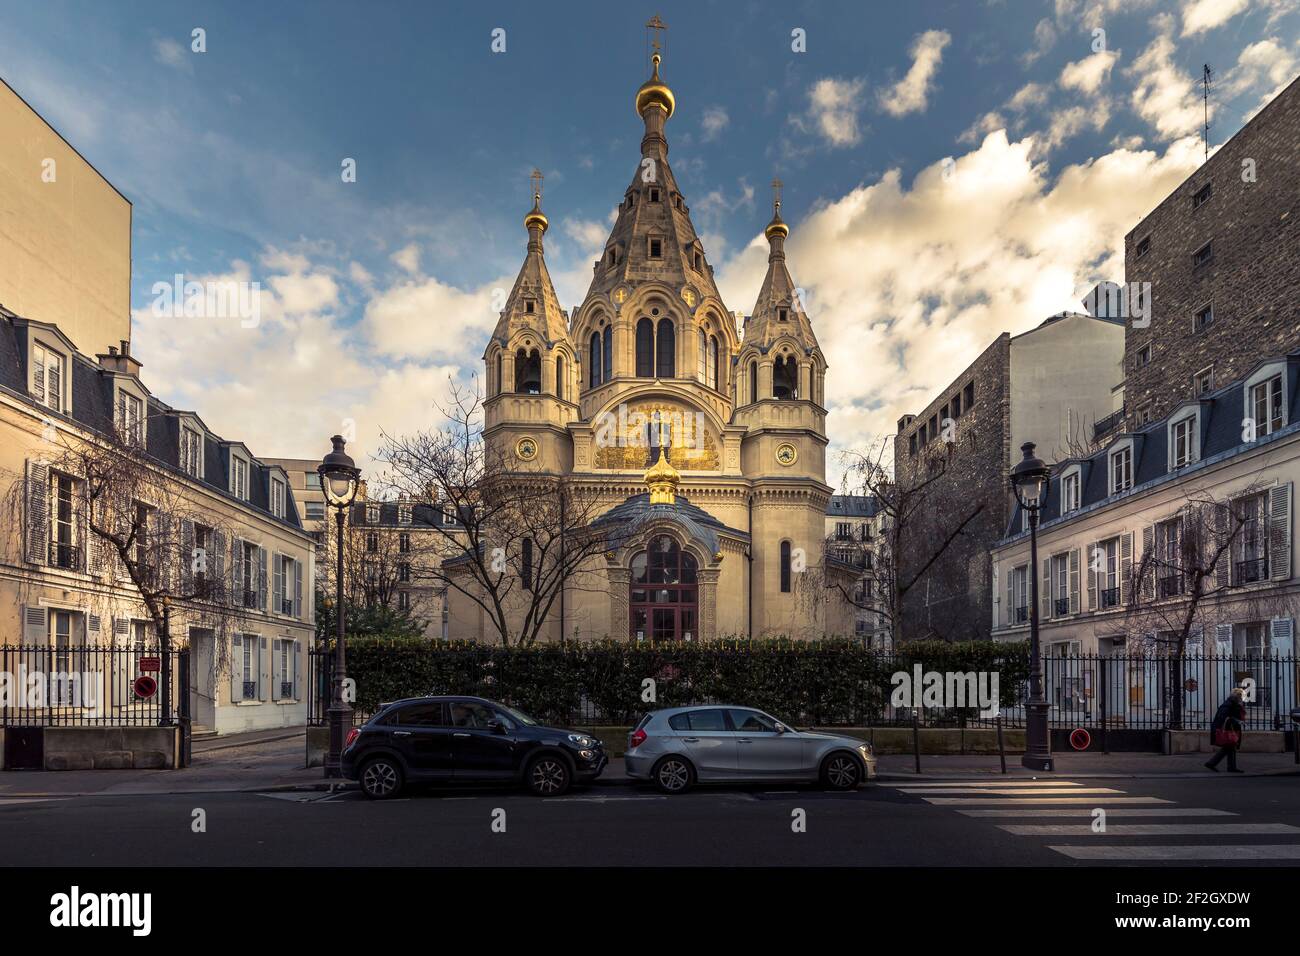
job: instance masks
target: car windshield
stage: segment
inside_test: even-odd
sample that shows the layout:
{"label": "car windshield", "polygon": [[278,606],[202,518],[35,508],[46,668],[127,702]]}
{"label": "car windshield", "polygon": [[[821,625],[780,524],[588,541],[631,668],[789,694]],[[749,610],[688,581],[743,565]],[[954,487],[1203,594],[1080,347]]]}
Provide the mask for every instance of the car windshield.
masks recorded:
{"label": "car windshield", "polygon": [[503,705],[501,709],[509,716],[520,723],[527,726],[537,726],[539,722],[527,714],[518,709]]}

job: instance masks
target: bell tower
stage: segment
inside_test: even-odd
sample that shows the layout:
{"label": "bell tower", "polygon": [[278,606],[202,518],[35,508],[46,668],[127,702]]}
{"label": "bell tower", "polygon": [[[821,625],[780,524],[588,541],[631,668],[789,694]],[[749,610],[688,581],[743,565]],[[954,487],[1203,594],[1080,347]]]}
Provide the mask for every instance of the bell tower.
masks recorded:
{"label": "bell tower", "polygon": [[543,176],[538,169],[530,177],[533,204],[523,221],[528,237],[526,255],[485,351],[486,387],[484,437],[489,454],[506,468],[560,472],[572,468],[572,453],[566,426],[578,415],[576,355],[568,331],[568,314],[561,308],[545,263],[543,237],[550,224],[541,208]]}

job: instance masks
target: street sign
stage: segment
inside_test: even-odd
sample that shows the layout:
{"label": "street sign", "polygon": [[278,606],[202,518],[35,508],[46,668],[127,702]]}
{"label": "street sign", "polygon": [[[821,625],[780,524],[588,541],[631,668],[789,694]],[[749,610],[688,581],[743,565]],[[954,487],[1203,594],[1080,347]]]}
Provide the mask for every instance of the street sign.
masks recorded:
{"label": "street sign", "polygon": [[139,668],[142,673],[158,673],[161,669],[161,661],[160,657],[143,657],[139,659]]}
{"label": "street sign", "polygon": [[134,679],[133,688],[135,696],[146,699],[153,697],[157,690],[157,682],[154,678],[147,675],[142,675]]}

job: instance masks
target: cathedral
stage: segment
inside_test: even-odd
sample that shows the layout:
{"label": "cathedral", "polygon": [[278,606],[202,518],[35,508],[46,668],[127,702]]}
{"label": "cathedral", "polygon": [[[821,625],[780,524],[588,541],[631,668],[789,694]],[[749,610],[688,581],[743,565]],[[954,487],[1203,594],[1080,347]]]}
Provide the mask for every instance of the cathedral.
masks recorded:
{"label": "cathedral", "polygon": [[[650,77],[636,92],[635,109],[644,127],[639,157],[584,300],[572,315],[562,309],[548,273],[543,244],[548,225],[535,175],[524,262],[485,350],[484,440],[488,451],[524,469],[563,476],[589,486],[607,508],[592,524],[618,529],[590,572],[600,584],[574,588],[548,620],[547,639],[705,640],[734,636],[814,638],[852,633],[852,613],[836,584],[852,582],[852,572],[822,562],[826,510],[832,490],[825,482],[827,365],[787,265],[779,186],[765,234],[769,247],[767,272],[743,328],[723,301],[669,161],[666,127],[676,108],[674,93],[660,77],[661,56],[656,44]],[[474,602],[453,590],[448,599],[452,633],[490,637],[491,628]]]}

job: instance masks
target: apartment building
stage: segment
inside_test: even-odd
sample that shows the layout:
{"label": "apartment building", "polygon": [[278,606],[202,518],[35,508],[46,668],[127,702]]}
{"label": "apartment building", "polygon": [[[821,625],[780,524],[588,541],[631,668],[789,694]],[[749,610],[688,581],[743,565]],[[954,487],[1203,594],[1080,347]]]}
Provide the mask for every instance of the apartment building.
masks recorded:
{"label": "apartment building", "polygon": [[1300,312],[1295,297],[1300,279],[1300,85],[1298,78],[1279,94],[1129,232],[1125,239],[1125,281],[1151,285],[1150,321],[1128,324],[1125,348],[1125,403],[1130,429],[1166,416],[1176,405],[1241,378],[1261,355],[1286,353],[1300,345]]}
{"label": "apartment building", "polygon": [[892,644],[889,616],[885,610],[883,596],[888,571],[887,516],[873,495],[832,495],[826,510],[827,555],[856,570],[856,578],[852,583],[853,635],[875,649],[888,650]]}
{"label": "apartment building", "polygon": [[[1123,353],[1124,327],[1119,320],[1104,315],[1065,313],[1050,317],[1028,332],[1014,336],[1004,332],[919,414],[902,416],[894,443],[894,473],[900,497],[911,501],[900,534],[899,574],[907,579],[918,578],[904,596],[899,641],[929,637],[953,640],[986,639],[989,635],[989,548],[1004,535],[1012,503],[1008,482],[1013,450],[1026,440],[1038,443],[1040,456],[1049,459],[1064,457],[1090,437],[1094,423],[1110,415],[1114,406],[1112,388]],[[937,559],[930,563],[935,551],[952,538]]]}
{"label": "apartment building", "polygon": [[[1300,351],[1259,361],[1238,380],[1178,405],[1163,419],[1115,436],[1095,454],[1056,463],[1038,531],[1041,642],[1047,654],[1169,654],[1186,617],[1193,617],[1186,654],[1228,654],[1261,660],[1294,655],[1294,624],[1300,600],[1292,544],[1295,533],[1293,488],[1300,475]],[[1029,627],[1029,539],[1024,512],[1015,510],[1004,539],[992,547],[991,626],[995,641],[1026,640]]]}

